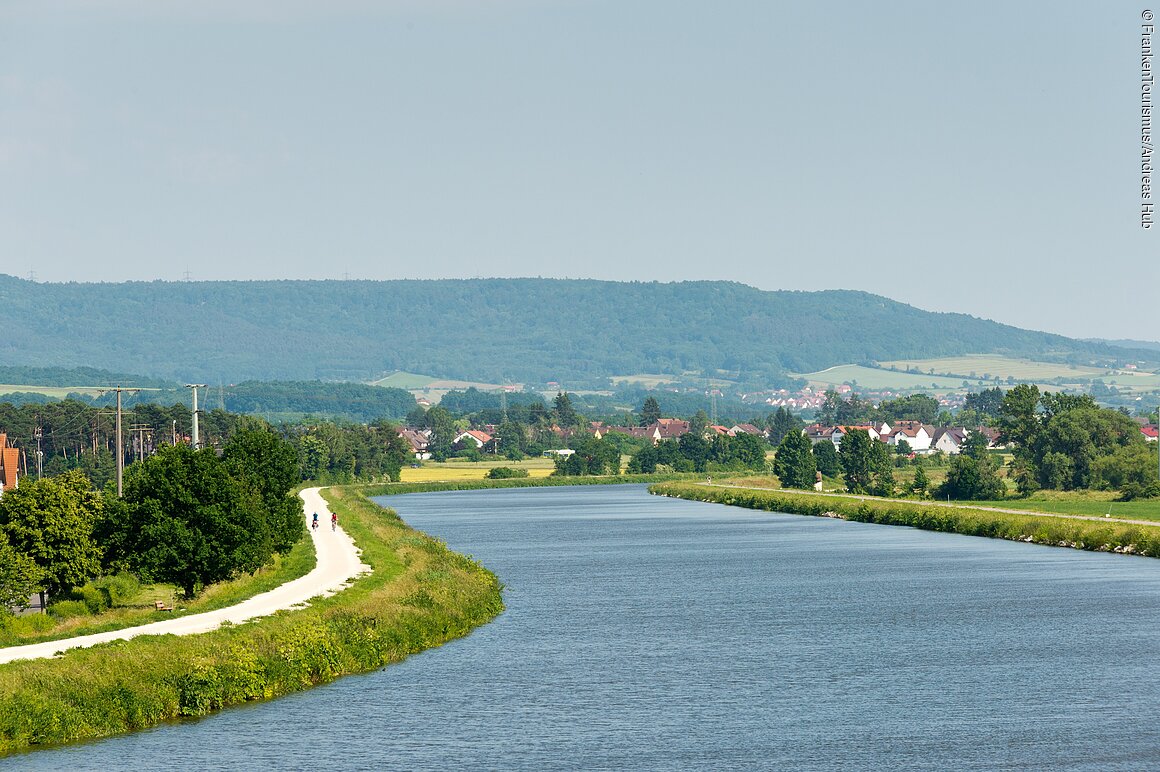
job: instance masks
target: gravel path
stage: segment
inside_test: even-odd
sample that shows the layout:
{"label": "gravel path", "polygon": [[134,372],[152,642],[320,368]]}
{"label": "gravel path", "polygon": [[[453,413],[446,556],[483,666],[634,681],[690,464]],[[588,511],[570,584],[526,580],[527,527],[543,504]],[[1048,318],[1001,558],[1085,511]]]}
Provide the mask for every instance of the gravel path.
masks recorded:
{"label": "gravel path", "polygon": [[[51,657],[68,649],[139,636],[169,634],[186,635],[210,631],[217,628],[224,622],[235,624],[305,604],[312,598],[331,595],[345,587],[357,576],[370,572],[370,567],[362,563],[359,551],[352,540],[341,528],[332,532],[330,528],[330,511],[320,493],[320,487],[301,491],[307,525],[317,553],[317,566],[306,575],[230,607],[129,628],[30,645],[0,648],[0,663],[16,660]],[[314,512],[319,513],[320,525],[318,531],[310,531],[309,522]]]}

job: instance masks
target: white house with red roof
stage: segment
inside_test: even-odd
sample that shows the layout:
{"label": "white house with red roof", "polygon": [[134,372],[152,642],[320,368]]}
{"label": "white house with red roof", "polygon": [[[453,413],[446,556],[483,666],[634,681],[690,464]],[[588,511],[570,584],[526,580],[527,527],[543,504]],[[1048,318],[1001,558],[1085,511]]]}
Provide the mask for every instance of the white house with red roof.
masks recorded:
{"label": "white house with red roof", "polygon": [[468,430],[458,435],[453,441],[453,445],[459,445],[465,447],[469,442],[481,449],[486,445],[492,441],[492,436],[480,430]]}
{"label": "white house with red roof", "polygon": [[1160,436],[1157,426],[1150,424],[1139,427],[1147,442],[1156,442]]}
{"label": "white house with red roof", "polygon": [[884,441],[895,448],[900,440],[905,440],[912,450],[916,452],[930,450],[935,429],[920,422],[920,421],[897,421],[891,431],[883,436]]}

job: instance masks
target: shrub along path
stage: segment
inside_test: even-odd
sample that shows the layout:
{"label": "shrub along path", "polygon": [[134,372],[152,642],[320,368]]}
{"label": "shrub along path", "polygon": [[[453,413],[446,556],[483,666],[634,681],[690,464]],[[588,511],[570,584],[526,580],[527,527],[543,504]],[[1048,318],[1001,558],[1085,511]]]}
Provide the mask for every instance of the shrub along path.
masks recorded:
{"label": "shrub along path", "polygon": [[235,624],[305,604],[312,598],[332,594],[348,584],[356,577],[371,570],[360,559],[360,553],[353,540],[340,528],[332,533],[330,526],[330,511],[318,488],[310,488],[300,492],[308,524],[312,513],[319,513],[320,529],[311,533],[317,555],[317,566],[306,575],[230,607],[129,628],[29,645],[0,648],[0,663],[23,659],[34,659],[50,657],[69,649],[144,635],[186,635],[210,631],[225,623]]}

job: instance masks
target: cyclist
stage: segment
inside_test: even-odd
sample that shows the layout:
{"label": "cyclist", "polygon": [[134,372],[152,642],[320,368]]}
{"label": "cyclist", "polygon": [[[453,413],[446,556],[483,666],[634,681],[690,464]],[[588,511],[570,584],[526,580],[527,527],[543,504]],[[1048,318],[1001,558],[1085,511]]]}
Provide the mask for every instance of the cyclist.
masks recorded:
{"label": "cyclist", "polygon": [[336,531],[338,519],[336,512],[331,514],[331,519],[332,531]]}
{"label": "cyclist", "polygon": [[315,530],[317,530],[319,526],[319,517],[317,512],[313,513],[312,528]]}

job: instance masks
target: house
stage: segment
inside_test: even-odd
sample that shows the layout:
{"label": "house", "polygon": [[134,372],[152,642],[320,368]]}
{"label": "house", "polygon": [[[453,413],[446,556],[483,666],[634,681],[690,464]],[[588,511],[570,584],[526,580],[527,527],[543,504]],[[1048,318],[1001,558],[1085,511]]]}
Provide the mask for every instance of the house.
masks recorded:
{"label": "house", "polygon": [[824,441],[832,441],[834,427],[828,426],[819,423],[815,423],[804,428],[803,432],[810,440],[814,445]]}
{"label": "house", "polygon": [[709,425],[706,430],[706,434],[711,436],[722,435],[731,435],[731,430],[722,425]]}
{"label": "house", "polygon": [[469,430],[459,434],[453,441],[453,445],[461,447],[468,447],[468,443],[474,445],[477,449],[481,449],[492,441],[492,436],[480,430]]}
{"label": "house", "polygon": [[4,490],[15,489],[18,484],[18,470],[21,453],[20,449],[8,446],[7,434],[0,432],[0,495]]}
{"label": "house", "polygon": [[1144,436],[1146,441],[1151,442],[1157,441],[1160,436],[1157,426],[1150,424],[1140,427],[1141,432]]}
{"label": "house", "polygon": [[752,424],[746,423],[734,425],[728,432],[731,436],[735,436],[738,434],[749,434],[759,436],[764,436],[765,432]]}
{"label": "house", "polygon": [[933,437],[931,447],[935,450],[951,455],[956,455],[962,452],[968,433],[965,428],[957,427],[944,427],[936,430]]}
{"label": "house", "polygon": [[885,442],[890,445],[896,447],[899,441],[905,440],[912,450],[917,452],[930,450],[935,431],[934,427],[925,425],[918,421],[897,421],[892,430],[883,436]]}
{"label": "house", "polygon": [[651,429],[655,427],[660,439],[676,439],[689,432],[690,428],[689,422],[679,419],[669,418],[661,418],[649,428]]}
{"label": "house", "polygon": [[399,436],[409,444],[416,460],[426,460],[431,458],[431,453],[429,452],[430,438],[430,434],[429,430],[422,431],[404,428],[399,431]]}

